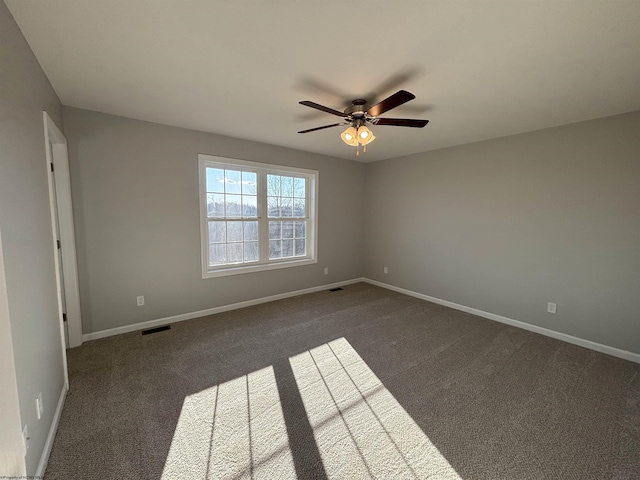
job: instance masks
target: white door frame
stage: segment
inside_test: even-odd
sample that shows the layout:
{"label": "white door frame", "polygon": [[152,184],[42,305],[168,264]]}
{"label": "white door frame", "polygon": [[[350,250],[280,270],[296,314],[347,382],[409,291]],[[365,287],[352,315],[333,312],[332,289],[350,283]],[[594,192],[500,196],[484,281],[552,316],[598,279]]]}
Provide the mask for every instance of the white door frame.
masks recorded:
{"label": "white door frame", "polygon": [[[55,263],[61,337],[65,366],[65,377],[67,376],[64,325],[62,315],[62,291],[60,283],[60,267],[58,257],[55,218],[55,210],[57,205],[61,247],[62,271],[66,304],[67,323],[69,347],[76,347],[82,345],[82,333],[80,301],[74,228],[67,144],[65,136],[55,124],[45,110],[43,113],[46,155],[46,166],[48,173],[49,196],[53,236],[53,248]],[[51,181],[55,179],[55,190]]]}

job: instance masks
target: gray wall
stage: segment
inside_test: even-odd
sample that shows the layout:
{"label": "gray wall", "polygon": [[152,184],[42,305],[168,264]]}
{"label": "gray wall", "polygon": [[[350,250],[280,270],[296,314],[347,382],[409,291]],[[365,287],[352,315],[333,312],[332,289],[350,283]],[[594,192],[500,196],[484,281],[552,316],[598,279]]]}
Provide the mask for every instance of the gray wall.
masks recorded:
{"label": "gray wall", "polygon": [[[366,276],[395,286],[640,354],[640,112],[628,114],[409,156],[368,165],[366,185]],[[546,313],[546,302],[557,302],[557,315]],[[389,266],[389,274],[383,274],[383,266]]]}
{"label": "gray wall", "polygon": [[22,430],[16,372],[9,311],[4,266],[4,254],[2,250],[2,240],[0,231],[0,476],[9,477],[16,477],[26,475],[24,454],[22,444]]}
{"label": "gray wall", "polygon": [[[68,140],[76,233],[81,301],[84,333],[95,332],[107,329],[359,277],[363,270],[363,253],[364,165],[357,162],[333,158],[206,133],[193,131],[72,108],[64,107],[65,134]],[[197,153],[204,153],[261,162],[319,170],[319,227],[318,264],[314,265],[206,279],[202,279],[201,268]],[[136,307],[136,295],[145,295],[145,307]],[[329,267],[329,275],[323,275],[323,267]]]}
{"label": "gray wall", "polygon": [[[34,475],[52,420],[54,411],[64,384],[55,278],[53,240],[49,204],[42,110],[46,110],[61,128],[61,104],[4,3],[0,1],[0,227],[2,238],[9,309],[21,419],[22,423],[28,425],[31,438],[26,460],[27,474]],[[38,392],[42,392],[45,409],[44,417],[37,421],[35,403]]]}

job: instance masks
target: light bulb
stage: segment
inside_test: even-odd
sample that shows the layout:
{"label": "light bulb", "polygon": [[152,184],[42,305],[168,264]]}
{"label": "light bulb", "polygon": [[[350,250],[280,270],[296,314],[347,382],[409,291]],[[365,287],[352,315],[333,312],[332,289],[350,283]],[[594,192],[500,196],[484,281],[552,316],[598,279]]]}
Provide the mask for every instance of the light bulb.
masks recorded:
{"label": "light bulb", "polygon": [[362,139],[366,139],[368,136],[369,132],[368,131],[364,131],[360,133],[360,136]]}
{"label": "light bulb", "polygon": [[351,141],[353,138],[351,134],[347,133],[345,135],[345,139],[349,141]]}

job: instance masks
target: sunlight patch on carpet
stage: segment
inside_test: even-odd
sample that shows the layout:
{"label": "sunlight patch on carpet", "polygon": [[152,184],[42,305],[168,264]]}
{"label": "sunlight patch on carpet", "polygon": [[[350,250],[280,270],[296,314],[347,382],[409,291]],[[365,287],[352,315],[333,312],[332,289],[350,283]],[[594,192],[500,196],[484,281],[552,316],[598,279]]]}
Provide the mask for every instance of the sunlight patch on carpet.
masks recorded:
{"label": "sunlight patch on carpet", "polygon": [[193,394],[185,398],[162,475],[161,480],[204,480],[223,479],[230,480],[272,478],[295,479],[296,475],[275,378],[272,366]]}
{"label": "sunlight patch on carpet", "polygon": [[459,475],[380,381],[345,338],[341,338],[290,358],[290,363],[308,416],[327,476],[331,479],[362,478],[400,479],[407,478],[461,480]]}

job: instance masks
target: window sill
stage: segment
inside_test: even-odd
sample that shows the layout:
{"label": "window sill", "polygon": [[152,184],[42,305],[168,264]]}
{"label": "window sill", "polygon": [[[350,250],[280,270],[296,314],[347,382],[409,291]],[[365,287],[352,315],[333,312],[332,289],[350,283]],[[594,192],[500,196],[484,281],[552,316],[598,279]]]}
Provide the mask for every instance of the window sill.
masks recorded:
{"label": "window sill", "polygon": [[251,273],[270,270],[295,267],[313,264],[317,264],[317,259],[311,258],[305,258],[307,259],[294,260],[277,262],[265,264],[252,265],[232,266],[211,270],[203,271],[203,279],[213,278],[240,274]]}

